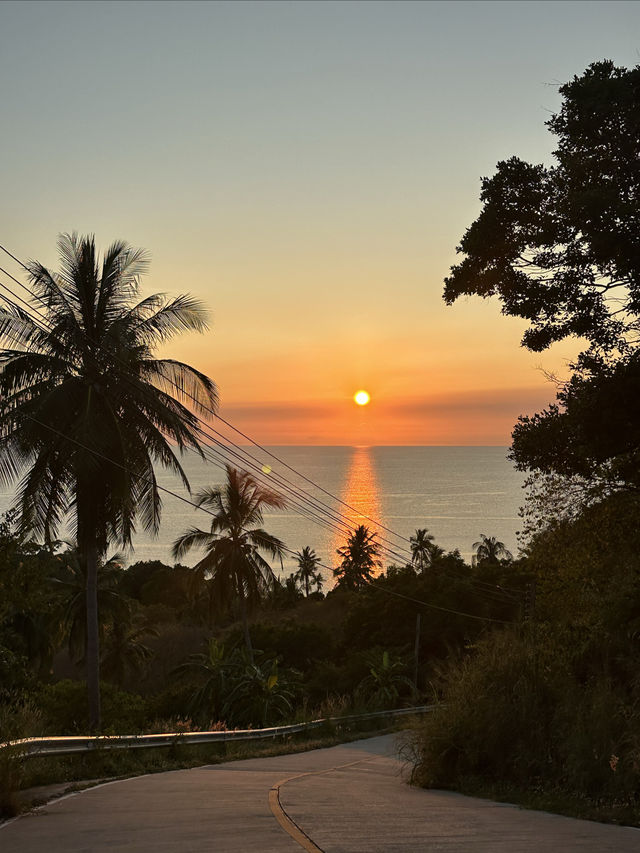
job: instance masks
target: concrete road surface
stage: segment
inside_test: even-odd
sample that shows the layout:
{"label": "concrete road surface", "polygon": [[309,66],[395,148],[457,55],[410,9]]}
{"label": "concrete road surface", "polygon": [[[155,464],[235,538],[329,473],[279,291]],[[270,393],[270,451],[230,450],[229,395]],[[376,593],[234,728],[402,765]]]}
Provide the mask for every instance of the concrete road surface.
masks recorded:
{"label": "concrete road surface", "polygon": [[389,735],[311,752],[270,758],[253,759],[141,777],[106,784],[60,799],[0,827],[1,853],[70,853],[112,851],[167,853],[293,853],[302,850],[332,853],[415,853],[419,851],[457,853],[575,853],[640,853],[640,830],[581,821],[449,793],[409,788],[400,778],[401,765],[395,756],[393,736]]}

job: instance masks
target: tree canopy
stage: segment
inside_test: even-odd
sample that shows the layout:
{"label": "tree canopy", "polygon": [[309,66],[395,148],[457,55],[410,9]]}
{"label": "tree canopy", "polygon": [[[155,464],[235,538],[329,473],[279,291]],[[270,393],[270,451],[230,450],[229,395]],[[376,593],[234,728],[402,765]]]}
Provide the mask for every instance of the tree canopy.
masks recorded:
{"label": "tree canopy", "polygon": [[513,432],[512,456],[520,468],[530,468],[567,477],[578,477],[600,488],[610,489],[640,490],[640,361],[637,356],[630,356],[612,364],[603,364],[597,370],[579,371],[557,393],[557,402],[532,417],[521,416]]}
{"label": "tree canopy", "polygon": [[268,508],[283,509],[286,504],[281,496],[261,484],[250,474],[226,465],[226,484],[200,490],[196,496],[197,505],[206,509],[211,515],[210,531],[205,531],[195,527],[190,528],[173,543],[173,555],[179,559],[195,547],[203,548],[206,554],[194,567],[193,571],[203,577],[210,576],[210,590],[221,607],[227,607],[238,601],[241,607],[246,646],[253,662],[253,655],[247,619],[247,608],[256,605],[273,586],[275,579],[273,571],[261,552],[278,559],[284,552],[284,545],[279,539],[258,526],[263,523],[263,509]]}
{"label": "tree canopy", "polygon": [[553,166],[532,165],[516,157],[498,163],[495,176],[482,180],[483,211],[463,236],[458,251],[466,255],[445,281],[445,301],[450,304],[463,295],[500,296],[505,314],[524,318],[531,324],[523,336],[523,345],[537,352],[570,335],[587,340],[591,354],[627,353],[637,343],[640,326],[640,179],[640,66],[630,70],[614,66],[610,60],[591,64],[583,75],[560,87],[563,103],[560,111],[549,119],[547,126],[558,139]]}
{"label": "tree canopy", "polygon": [[152,532],[158,530],[161,503],[153,464],[164,466],[188,482],[174,449],[191,448],[201,453],[197,417],[217,407],[216,384],[194,368],[173,359],[153,357],[155,348],[185,330],[204,332],[207,328],[207,312],[199,301],[185,294],[169,300],[160,293],[139,300],[140,280],[148,265],[147,253],[116,240],[100,258],[93,236],[79,237],[76,233],[59,237],[60,271],[54,272],[35,261],[27,265],[36,316],[10,304],[0,309],[0,485],[11,486],[18,481],[16,502],[22,529],[50,544],[66,518],[70,522],[86,572],[87,594],[87,665],[92,727],[97,729],[100,721],[97,592],[98,563],[104,558],[109,542],[129,546],[136,522]]}
{"label": "tree canopy", "polygon": [[569,382],[559,389],[556,402],[534,417],[521,417],[514,431],[513,457],[518,467],[594,480],[615,488],[637,488],[640,453],[640,419],[637,410],[640,370],[637,353],[640,329],[640,70],[616,67],[610,60],[591,64],[582,75],[559,88],[564,101],[560,110],[546,124],[558,140],[552,166],[532,165],[516,157],[498,163],[495,175],[482,181],[482,212],[465,234],[457,250],[465,256],[445,281],[444,300],[451,305],[461,295],[499,296],[503,313],[529,321],[522,344],[537,352],[566,337],[577,337],[586,343]]}

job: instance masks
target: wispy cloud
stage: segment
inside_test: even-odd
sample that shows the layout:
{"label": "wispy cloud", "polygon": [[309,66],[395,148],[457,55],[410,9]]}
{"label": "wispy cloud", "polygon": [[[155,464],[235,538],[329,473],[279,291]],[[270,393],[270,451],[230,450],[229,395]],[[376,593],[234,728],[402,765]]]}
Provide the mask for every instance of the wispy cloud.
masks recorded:
{"label": "wispy cloud", "polygon": [[257,440],[269,443],[354,444],[361,443],[384,444],[508,444],[513,426],[519,415],[539,411],[554,398],[554,388],[550,386],[504,389],[487,389],[391,400],[374,400],[366,410],[358,409],[348,401],[319,402],[311,400],[289,401],[236,405],[223,409],[222,415]]}

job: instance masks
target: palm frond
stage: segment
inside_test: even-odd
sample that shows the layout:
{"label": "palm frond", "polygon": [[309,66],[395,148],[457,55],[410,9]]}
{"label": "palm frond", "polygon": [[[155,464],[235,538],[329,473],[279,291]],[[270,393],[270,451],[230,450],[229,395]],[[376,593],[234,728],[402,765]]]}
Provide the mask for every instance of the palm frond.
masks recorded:
{"label": "palm frond", "polygon": [[254,529],[247,532],[247,538],[255,547],[264,551],[274,558],[278,558],[284,554],[284,543],[276,537],[262,529]]}
{"label": "palm frond", "polygon": [[[182,331],[194,331],[202,333],[208,330],[209,326],[208,320],[209,312],[201,301],[187,294],[182,294],[163,304],[152,314],[144,316],[142,312],[138,311],[139,320],[134,327],[136,337],[144,342],[157,344],[166,341]],[[145,300],[144,307],[149,306],[149,301]]]}
{"label": "palm frond", "polygon": [[215,383],[204,374],[183,363],[173,359],[154,359],[141,362],[140,370],[141,376],[163,391],[174,396],[188,406],[193,408],[197,415],[207,418],[218,410],[218,392]]}
{"label": "palm frond", "polygon": [[202,547],[210,549],[216,543],[216,538],[214,534],[207,532],[195,527],[191,527],[173,543],[172,550],[172,555],[174,559],[179,560],[189,552],[193,547]]}

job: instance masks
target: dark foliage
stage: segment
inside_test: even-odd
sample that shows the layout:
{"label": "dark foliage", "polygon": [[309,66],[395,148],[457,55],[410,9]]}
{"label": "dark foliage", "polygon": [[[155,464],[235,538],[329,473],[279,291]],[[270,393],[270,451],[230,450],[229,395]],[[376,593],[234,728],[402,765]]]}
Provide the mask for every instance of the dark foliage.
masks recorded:
{"label": "dark foliage", "polygon": [[592,362],[589,369],[581,368],[557,394],[558,402],[532,417],[521,417],[514,430],[512,453],[514,459],[520,469],[533,469],[569,477],[578,476],[610,489],[640,489],[640,359],[635,354],[610,364]]}
{"label": "dark foliage", "polygon": [[499,163],[494,177],[483,180],[481,198],[484,210],[462,238],[459,250],[466,256],[446,280],[445,299],[449,304],[462,295],[500,296],[505,314],[521,317],[531,322],[522,342],[536,352],[569,335],[585,338],[595,351],[628,351],[640,329],[640,213],[640,172],[637,166],[640,149],[640,66],[628,71],[607,61],[592,64],[583,74],[560,88],[564,101],[561,110],[546,123],[558,140],[554,166],[531,165],[515,157]]}

